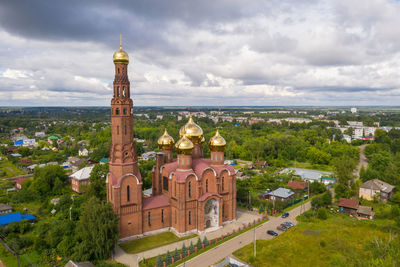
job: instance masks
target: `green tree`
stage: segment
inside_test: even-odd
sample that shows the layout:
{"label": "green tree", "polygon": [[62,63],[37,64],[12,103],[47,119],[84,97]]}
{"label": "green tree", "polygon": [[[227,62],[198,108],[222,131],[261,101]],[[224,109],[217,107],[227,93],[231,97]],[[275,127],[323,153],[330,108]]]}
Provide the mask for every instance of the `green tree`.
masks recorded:
{"label": "green tree", "polygon": [[334,165],[334,169],[336,178],[338,179],[338,183],[336,184],[335,191],[335,196],[336,198],[345,197],[350,197],[355,193],[354,191],[353,180],[354,178],[353,171],[355,168],[357,163],[351,158],[347,156],[344,156],[340,158],[335,160]]}
{"label": "green tree", "polygon": [[118,227],[119,226],[118,219],[109,203],[100,202],[97,198],[92,197],[85,203],[82,214],[77,224],[75,235],[78,241],[75,251],[74,256],[77,260],[99,260],[108,258],[111,254],[111,252],[117,243],[119,238]]}
{"label": "green tree", "polygon": [[109,170],[109,165],[107,164],[96,164],[92,170],[92,171],[89,178],[90,184],[88,191],[88,196],[93,196],[99,199],[100,200],[105,200],[106,198],[106,175],[108,174]]}

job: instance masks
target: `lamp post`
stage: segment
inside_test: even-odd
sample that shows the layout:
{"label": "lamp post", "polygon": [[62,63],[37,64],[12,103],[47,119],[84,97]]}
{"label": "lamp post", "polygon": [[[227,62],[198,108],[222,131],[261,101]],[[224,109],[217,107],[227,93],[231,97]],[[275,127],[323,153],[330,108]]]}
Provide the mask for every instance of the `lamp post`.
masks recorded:
{"label": "lamp post", "polygon": [[71,210],[72,212],[72,207],[71,205],[69,211],[70,209],[70,221],[72,221],[72,217]]}

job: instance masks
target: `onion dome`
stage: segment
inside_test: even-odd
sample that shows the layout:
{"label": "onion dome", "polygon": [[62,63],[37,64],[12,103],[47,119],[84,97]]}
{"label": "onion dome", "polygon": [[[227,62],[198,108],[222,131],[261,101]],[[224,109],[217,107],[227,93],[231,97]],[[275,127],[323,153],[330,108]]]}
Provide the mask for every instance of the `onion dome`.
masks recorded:
{"label": "onion dome", "polygon": [[122,36],[120,36],[120,49],[114,53],[113,58],[114,63],[119,63],[128,64],[129,62],[129,57],[127,53],[122,49]]}
{"label": "onion dome", "polygon": [[209,146],[211,150],[216,150],[220,151],[224,149],[226,145],[226,142],[224,138],[220,135],[219,130],[217,130],[215,135],[211,138],[209,142]]}
{"label": "onion dome", "polygon": [[201,127],[194,122],[192,116],[191,117],[190,115],[189,120],[180,130],[179,133],[181,137],[184,135],[186,135],[191,141],[195,143],[199,143],[202,139],[203,135],[203,131]]}
{"label": "onion dome", "polygon": [[158,140],[158,145],[160,149],[172,150],[172,148],[174,144],[175,143],[173,138],[169,135],[166,129],[165,129],[164,133]]}
{"label": "onion dome", "polygon": [[183,136],[183,137],[177,141],[176,145],[175,146],[177,149],[178,154],[191,154],[192,150],[194,147],[194,146],[191,140],[184,135]]}
{"label": "onion dome", "polygon": [[204,144],[206,140],[205,140],[204,136],[203,136],[200,142],[202,144]]}

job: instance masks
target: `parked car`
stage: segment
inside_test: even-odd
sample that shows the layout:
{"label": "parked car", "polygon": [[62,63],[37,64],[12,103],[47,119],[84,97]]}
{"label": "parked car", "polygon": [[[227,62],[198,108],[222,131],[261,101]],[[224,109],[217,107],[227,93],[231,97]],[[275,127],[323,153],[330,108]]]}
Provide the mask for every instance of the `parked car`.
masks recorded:
{"label": "parked car", "polygon": [[294,226],[294,224],[289,221],[287,221],[283,223],[285,224],[285,225],[290,228]]}
{"label": "parked car", "polygon": [[268,230],[267,233],[268,234],[274,236],[278,236],[278,232],[277,234],[276,232],[272,230]]}
{"label": "parked car", "polygon": [[283,213],[281,217],[284,218],[285,218],[289,217],[289,213],[288,212],[284,212],[286,213]]}
{"label": "parked car", "polygon": [[281,226],[285,228],[289,229],[290,227],[284,223],[282,223]]}
{"label": "parked car", "polygon": [[277,225],[277,230],[282,231],[287,231],[287,228],[281,225],[279,225],[278,227]]}

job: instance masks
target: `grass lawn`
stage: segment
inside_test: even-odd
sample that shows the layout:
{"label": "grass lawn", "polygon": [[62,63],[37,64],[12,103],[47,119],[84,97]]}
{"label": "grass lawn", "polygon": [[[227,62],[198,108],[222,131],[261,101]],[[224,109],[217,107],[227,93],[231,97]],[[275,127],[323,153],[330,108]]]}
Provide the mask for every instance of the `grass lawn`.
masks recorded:
{"label": "grass lawn", "polygon": [[[41,259],[39,255],[35,252],[29,252],[31,253],[24,254],[19,256],[20,266],[28,266],[35,265],[41,262]],[[8,267],[17,267],[17,261],[15,256],[11,254],[0,244],[0,258],[4,265]]]}
{"label": "grass lawn", "polygon": [[[236,257],[252,264],[252,266],[371,266],[365,265],[365,261],[372,258],[373,256],[370,248],[375,239],[386,241],[389,239],[389,232],[383,231],[378,222],[363,220],[359,221],[346,215],[336,214],[330,214],[328,220],[322,220],[314,219],[310,222],[302,222],[288,232],[278,236],[270,240],[257,240],[257,258],[254,260],[252,243],[233,253]],[[391,223],[387,219],[386,223]]]}
{"label": "grass lawn", "polygon": [[329,171],[333,172],[333,170],[332,166],[327,165],[313,164],[312,164],[308,162],[296,162],[296,164],[295,163],[293,160],[290,165],[293,167],[296,165],[296,169],[297,168],[300,168],[309,169],[325,171]]}
{"label": "grass lawn", "polygon": [[24,175],[25,173],[18,168],[11,162],[7,160],[3,160],[1,161],[0,162],[0,167],[1,171],[4,171],[6,175],[1,177],[2,178],[8,178],[20,175]]}
{"label": "grass lawn", "polygon": [[171,232],[165,232],[159,234],[146,237],[142,238],[121,243],[120,244],[121,247],[125,252],[133,254],[152,249],[158,247],[162,246],[179,241],[192,238],[198,236],[195,234],[189,235],[181,238],[177,236]]}

